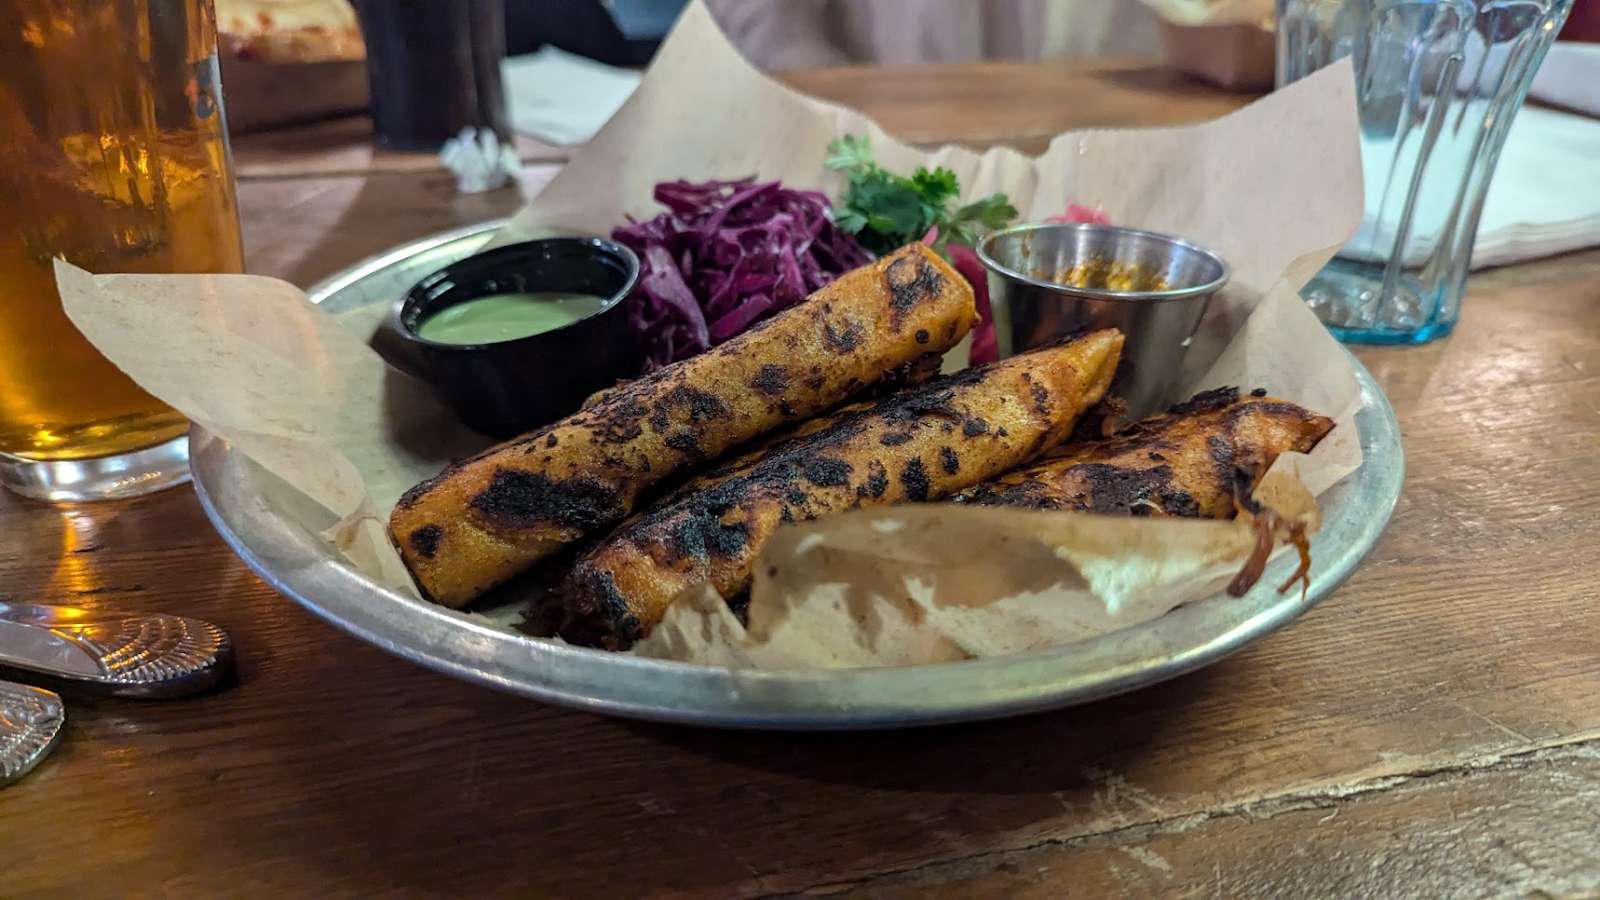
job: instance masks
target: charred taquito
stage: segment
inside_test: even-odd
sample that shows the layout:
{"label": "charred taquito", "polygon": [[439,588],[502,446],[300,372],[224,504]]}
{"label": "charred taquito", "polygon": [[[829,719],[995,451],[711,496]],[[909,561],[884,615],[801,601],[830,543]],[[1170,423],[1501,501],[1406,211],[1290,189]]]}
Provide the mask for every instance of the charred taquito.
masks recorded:
{"label": "charred taquito", "polygon": [[1068,437],[1078,416],[1103,398],[1120,358],[1122,335],[1112,330],[946,376],[855,411],[846,411],[819,430],[804,433],[711,472],[629,522],[583,554],[558,590],[569,618],[561,633],[570,641],[619,649],[629,646],[658,623],[673,599],[690,584],[709,583],[727,598],[748,588],[754,562],[765,542],[782,523],[813,519],[850,508],[938,500],[1035,458]]}
{"label": "charred taquito", "polygon": [[1055,457],[1016,470],[954,496],[951,500],[968,504],[1129,515],[1161,515],[1226,519],[1236,514],[1236,497],[1249,497],[1264,474],[1284,451],[1309,452],[1333,427],[1332,420],[1285,401],[1258,395],[1241,398],[1239,389],[1229,387],[1206,392],[1163,413],[1142,419],[1108,439],[1063,447]]}
{"label": "charred taquito", "polygon": [[762,435],[827,410],[909,364],[952,348],[971,329],[976,315],[972,287],[942,259],[922,245],[913,245],[843,276],[794,307],[715,348],[604,393],[578,413],[456,465],[404,494],[391,515],[391,532],[405,562],[428,598],[458,608],[570,543],[614,525],[630,513],[641,492]]}

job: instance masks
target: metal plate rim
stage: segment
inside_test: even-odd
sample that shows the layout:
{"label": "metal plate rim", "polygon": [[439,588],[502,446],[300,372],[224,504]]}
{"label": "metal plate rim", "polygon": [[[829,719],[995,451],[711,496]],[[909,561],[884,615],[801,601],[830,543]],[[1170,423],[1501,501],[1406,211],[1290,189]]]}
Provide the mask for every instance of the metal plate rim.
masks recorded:
{"label": "metal plate rim", "polygon": [[[1398,424],[1387,399],[1368,371],[1351,356],[1364,402],[1356,420],[1365,460],[1362,467],[1333,489],[1341,501],[1330,505],[1318,548],[1307,599],[1272,591],[1293,569],[1293,560],[1281,556],[1245,598],[1212,597],[1144,623],[1073,644],[1011,656],[926,666],[856,670],[738,671],[627,656],[537,640],[380,588],[340,562],[321,538],[275,514],[264,497],[248,490],[252,465],[198,426],[191,433],[194,484],[205,512],[229,546],[272,587],[336,626],[395,655],[458,678],[560,705],[631,718],[709,726],[790,730],[880,729],[1005,717],[1084,703],[1144,687],[1206,666],[1291,622],[1331,594],[1367,555],[1386,525],[1398,500],[1404,467]],[[370,258],[310,289],[313,301],[324,302],[422,254],[469,242],[500,226],[499,220],[439,234]]]}

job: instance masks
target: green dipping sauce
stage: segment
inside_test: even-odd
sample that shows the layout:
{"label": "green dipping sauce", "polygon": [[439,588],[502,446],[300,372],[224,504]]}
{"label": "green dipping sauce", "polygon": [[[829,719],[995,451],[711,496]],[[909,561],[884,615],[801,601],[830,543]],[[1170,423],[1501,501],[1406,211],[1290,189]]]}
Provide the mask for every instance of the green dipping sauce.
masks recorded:
{"label": "green dipping sauce", "polygon": [[415,329],[421,338],[439,343],[468,345],[492,343],[514,340],[550,331],[580,320],[600,310],[609,298],[591,295],[557,292],[523,292],[483,296],[452,305],[428,317]]}

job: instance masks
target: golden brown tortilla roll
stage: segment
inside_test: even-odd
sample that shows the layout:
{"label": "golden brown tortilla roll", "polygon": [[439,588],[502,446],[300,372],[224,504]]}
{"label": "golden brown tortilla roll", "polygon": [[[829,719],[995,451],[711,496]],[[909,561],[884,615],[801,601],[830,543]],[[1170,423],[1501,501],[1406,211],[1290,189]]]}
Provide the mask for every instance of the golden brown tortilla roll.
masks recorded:
{"label": "golden brown tortilla roll", "polygon": [[683,493],[633,519],[582,556],[559,590],[570,619],[562,633],[571,641],[623,648],[649,632],[681,590],[703,581],[728,598],[748,588],[753,565],[764,543],[782,523],[808,520],[850,508],[936,500],[1035,458],[1068,436],[1078,415],[1103,397],[1118,362],[1123,338],[1117,331],[1101,331],[1067,343],[947,376],[847,415],[825,429],[776,444],[755,459],[708,475],[701,490]]}
{"label": "golden brown tortilla roll", "polygon": [[1235,490],[1248,497],[1282,452],[1309,452],[1334,426],[1331,420],[1279,399],[1253,396],[1241,399],[1237,387],[1205,392],[1167,412],[1142,419],[1109,439],[1061,448],[1054,457],[1017,470],[959,494],[951,501],[979,505],[1131,515],[1163,515],[1225,519],[1235,515]]}
{"label": "golden brown tortilla roll", "polygon": [[912,245],[836,280],[806,300],[713,349],[606,392],[576,414],[465,461],[406,492],[391,514],[391,531],[402,557],[428,598],[457,608],[569,543],[613,525],[627,516],[642,491],[764,434],[834,406],[909,363],[950,350],[972,328],[976,313],[971,285],[923,245]]}

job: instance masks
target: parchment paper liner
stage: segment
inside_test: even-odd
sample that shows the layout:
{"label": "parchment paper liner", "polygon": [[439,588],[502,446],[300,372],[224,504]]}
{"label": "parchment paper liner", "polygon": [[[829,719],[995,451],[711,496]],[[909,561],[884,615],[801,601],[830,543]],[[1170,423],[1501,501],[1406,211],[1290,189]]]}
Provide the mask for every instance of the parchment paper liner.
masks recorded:
{"label": "parchment paper liner", "polygon": [[[1360,221],[1362,190],[1351,70],[1340,63],[1217,122],[1185,128],[1062,133],[1036,160],[1003,147],[980,153],[954,146],[924,153],[895,141],[858,113],[792,92],[755,71],[730,47],[700,3],[692,3],[633,97],[499,236],[496,244],[547,233],[606,233],[626,215],[652,215],[651,189],[658,181],[756,176],[837,193],[839,183],[820,166],[826,143],[843,134],[869,135],[883,164],[901,172],[923,164],[953,168],[970,197],[1005,190],[1029,221],[1059,213],[1071,202],[1099,206],[1114,222],[1182,235],[1219,251],[1233,266],[1233,282],[1217,298],[1187,359],[1186,392],[1224,384],[1263,389],[1335,418],[1338,427],[1311,455],[1281,459],[1275,487],[1285,509],[1316,516],[1310,500],[1361,464],[1353,419],[1359,391],[1345,355],[1298,298],[1296,289],[1340,247]],[[763,574],[753,597],[749,636],[718,605],[690,595],[639,652],[730,665],[790,666],[893,665],[993,654],[1080,639],[1144,620],[1212,591],[1242,558],[1243,523],[1091,519],[1078,515],[932,506],[852,513],[779,532],[758,568]],[[323,531],[354,566],[374,581],[416,596],[383,526],[400,492],[483,442],[454,419],[427,387],[387,367],[365,343],[370,311],[341,324],[286,282],[251,276],[92,275],[60,262],[56,266],[66,312],[96,346],[140,384],[303,493],[327,517],[305,516],[303,524]]]}

